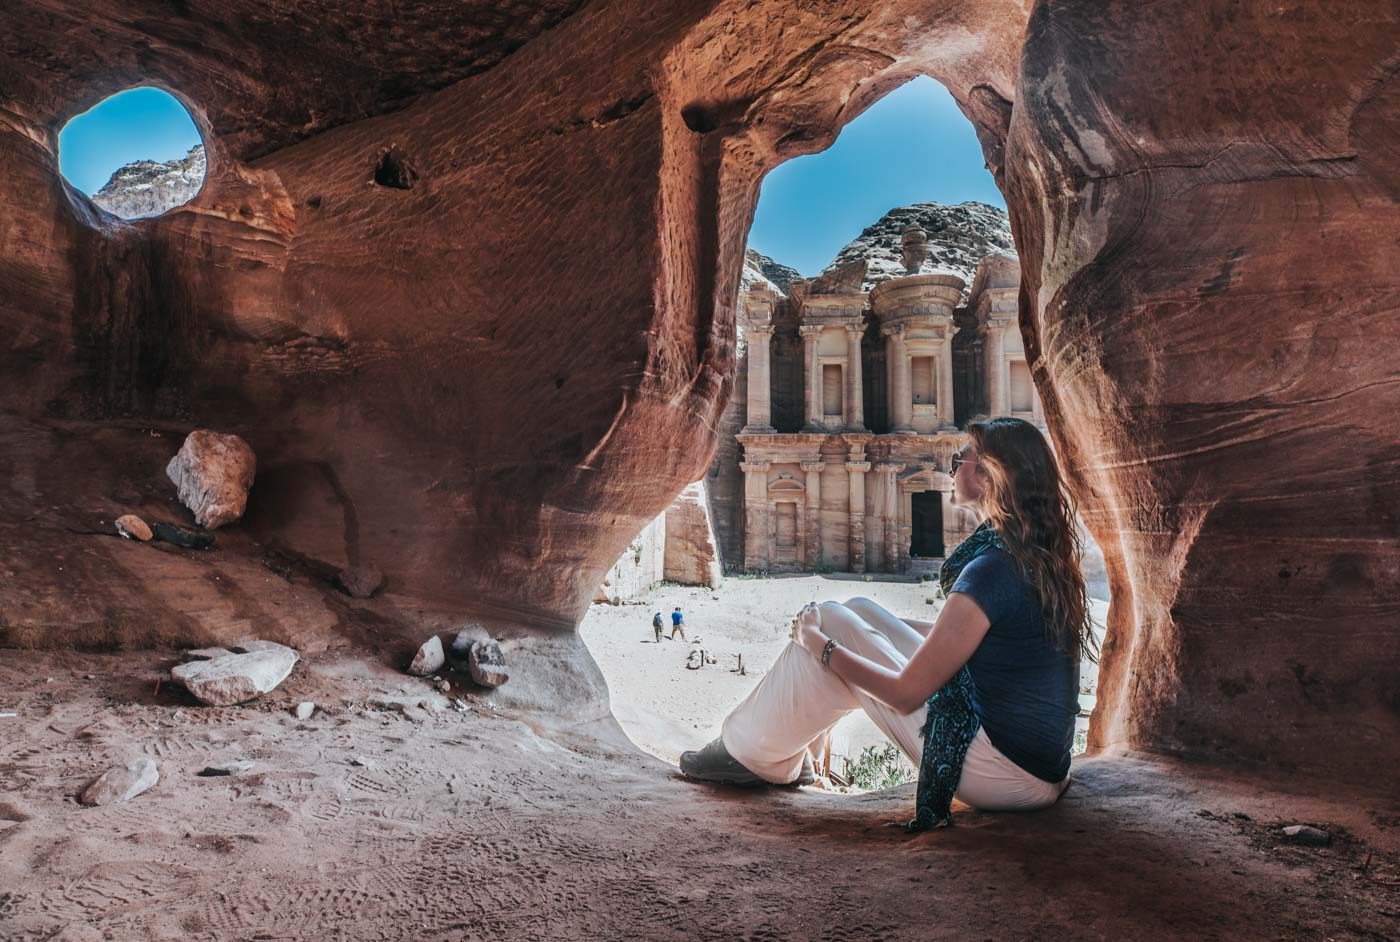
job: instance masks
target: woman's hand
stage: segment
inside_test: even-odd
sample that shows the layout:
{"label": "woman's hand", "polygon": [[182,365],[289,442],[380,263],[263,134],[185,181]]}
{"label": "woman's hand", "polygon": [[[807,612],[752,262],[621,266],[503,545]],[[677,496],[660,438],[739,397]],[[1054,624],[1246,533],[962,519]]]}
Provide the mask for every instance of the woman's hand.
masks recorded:
{"label": "woman's hand", "polygon": [[815,602],[806,604],[794,620],[791,637],[797,644],[819,659],[828,639],[821,629],[821,614],[819,605]]}

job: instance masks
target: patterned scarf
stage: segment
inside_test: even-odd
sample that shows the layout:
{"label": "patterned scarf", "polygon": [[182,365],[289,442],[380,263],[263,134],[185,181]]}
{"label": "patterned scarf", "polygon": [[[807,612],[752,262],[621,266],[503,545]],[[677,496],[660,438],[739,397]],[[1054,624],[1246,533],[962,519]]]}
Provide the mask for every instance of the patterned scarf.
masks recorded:
{"label": "patterned scarf", "polygon": [[[959,781],[966,753],[980,726],[974,707],[974,684],[969,668],[965,665],[929,699],[924,730],[924,744],[916,794],[916,817],[905,826],[909,832],[923,831],[944,824],[952,826],[951,802]],[[966,565],[988,550],[1006,549],[1000,535],[987,521],[981,525],[946,558],[939,576],[945,597]]]}

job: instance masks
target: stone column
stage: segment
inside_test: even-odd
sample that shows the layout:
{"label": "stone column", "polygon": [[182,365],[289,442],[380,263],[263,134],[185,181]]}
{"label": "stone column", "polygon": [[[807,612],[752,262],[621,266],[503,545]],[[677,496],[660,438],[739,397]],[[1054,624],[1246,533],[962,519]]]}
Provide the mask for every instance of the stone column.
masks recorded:
{"label": "stone column", "polygon": [[902,329],[896,329],[890,336],[889,355],[892,361],[894,381],[891,399],[892,432],[912,432],[911,418],[912,412],[911,366],[908,355],[907,342]]}
{"label": "stone column", "polygon": [[806,501],[804,515],[807,521],[805,552],[805,567],[813,570],[822,564],[822,547],[820,510],[821,488],[821,473],[826,465],[820,461],[802,461],[799,466],[805,473],[805,497]]}
{"label": "stone column", "polygon": [[865,473],[869,471],[871,466],[869,462],[857,461],[848,461],[845,466],[848,472],[849,490],[849,549],[850,571],[860,573],[865,572],[865,536],[864,527],[865,515],[864,511],[865,503]]}
{"label": "stone column", "polygon": [[863,378],[861,356],[861,342],[864,332],[862,325],[849,325],[845,328],[847,336],[847,367],[846,372],[847,430],[852,431],[865,431],[863,416]]}
{"label": "stone column", "polygon": [[745,512],[744,527],[745,533],[744,566],[748,572],[767,571],[770,564],[770,529],[767,475],[772,463],[765,461],[744,461],[739,465],[745,476]]}
{"label": "stone column", "polygon": [[815,431],[824,430],[822,395],[821,371],[818,359],[818,343],[822,327],[813,325],[804,325],[799,328],[804,344],[804,357],[806,430]]}
{"label": "stone column", "polygon": [[1002,327],[989,327],[987,331],[986,345],[988,393],[988,409],[991,417],[1008,415],[1006,363],[1002,347]]}
{"label": "stone column", "polygon": [[941,425],[945,428],[955,428],[953,392],[953,365],[951,333],[947,333],[941,346],[938,367],[938,412]]}
{"label": "stone column", "polygon": [[773,332],[772,327],[753,327],[748,330],[747,422],[745,431],[772,431],[770,399],[771,377],[770,343]]}
{"label": "stone column", "polygon": [[897,474],[904,466],[896,463],[883,463],[878,466],[882,491],[879,494],[882,504],[880,516],[882,526],[879,534],[882,544],[883,567],[885,572],[899,572],[898,545],[898,485]]}

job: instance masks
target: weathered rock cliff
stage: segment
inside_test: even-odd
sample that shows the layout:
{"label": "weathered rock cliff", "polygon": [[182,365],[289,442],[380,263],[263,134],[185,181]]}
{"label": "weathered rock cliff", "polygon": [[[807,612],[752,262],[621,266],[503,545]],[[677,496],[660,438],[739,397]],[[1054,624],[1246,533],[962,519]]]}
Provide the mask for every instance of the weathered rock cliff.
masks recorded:
{"label": "weathered rock cliff", "polygon": [[91,196],[93,203],[121,218],[132,219],[158,215],[187,202],[195,196],[203,182],[207,170],[203,145],[196,145],[182,158],[163,162],[143,160],[127,164],[116,170],[100,190]]}

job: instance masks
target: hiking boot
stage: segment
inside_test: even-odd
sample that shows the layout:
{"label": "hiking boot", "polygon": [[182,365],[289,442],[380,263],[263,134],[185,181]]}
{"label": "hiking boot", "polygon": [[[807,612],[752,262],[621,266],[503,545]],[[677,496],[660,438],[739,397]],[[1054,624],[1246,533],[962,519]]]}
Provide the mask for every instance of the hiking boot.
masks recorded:
{"label": "hiking boot", "polygon": [[[679,764],[682,773],[689,778],[701,781],[749,787],[771,784],[750,771],[730,755],[724,745],[721,736],[700,750],[683,752]],[[815,773],[809,756],[804,756],[803,766],[797,779],[787,785],[793,786],[808,785],[815,781]]]}

